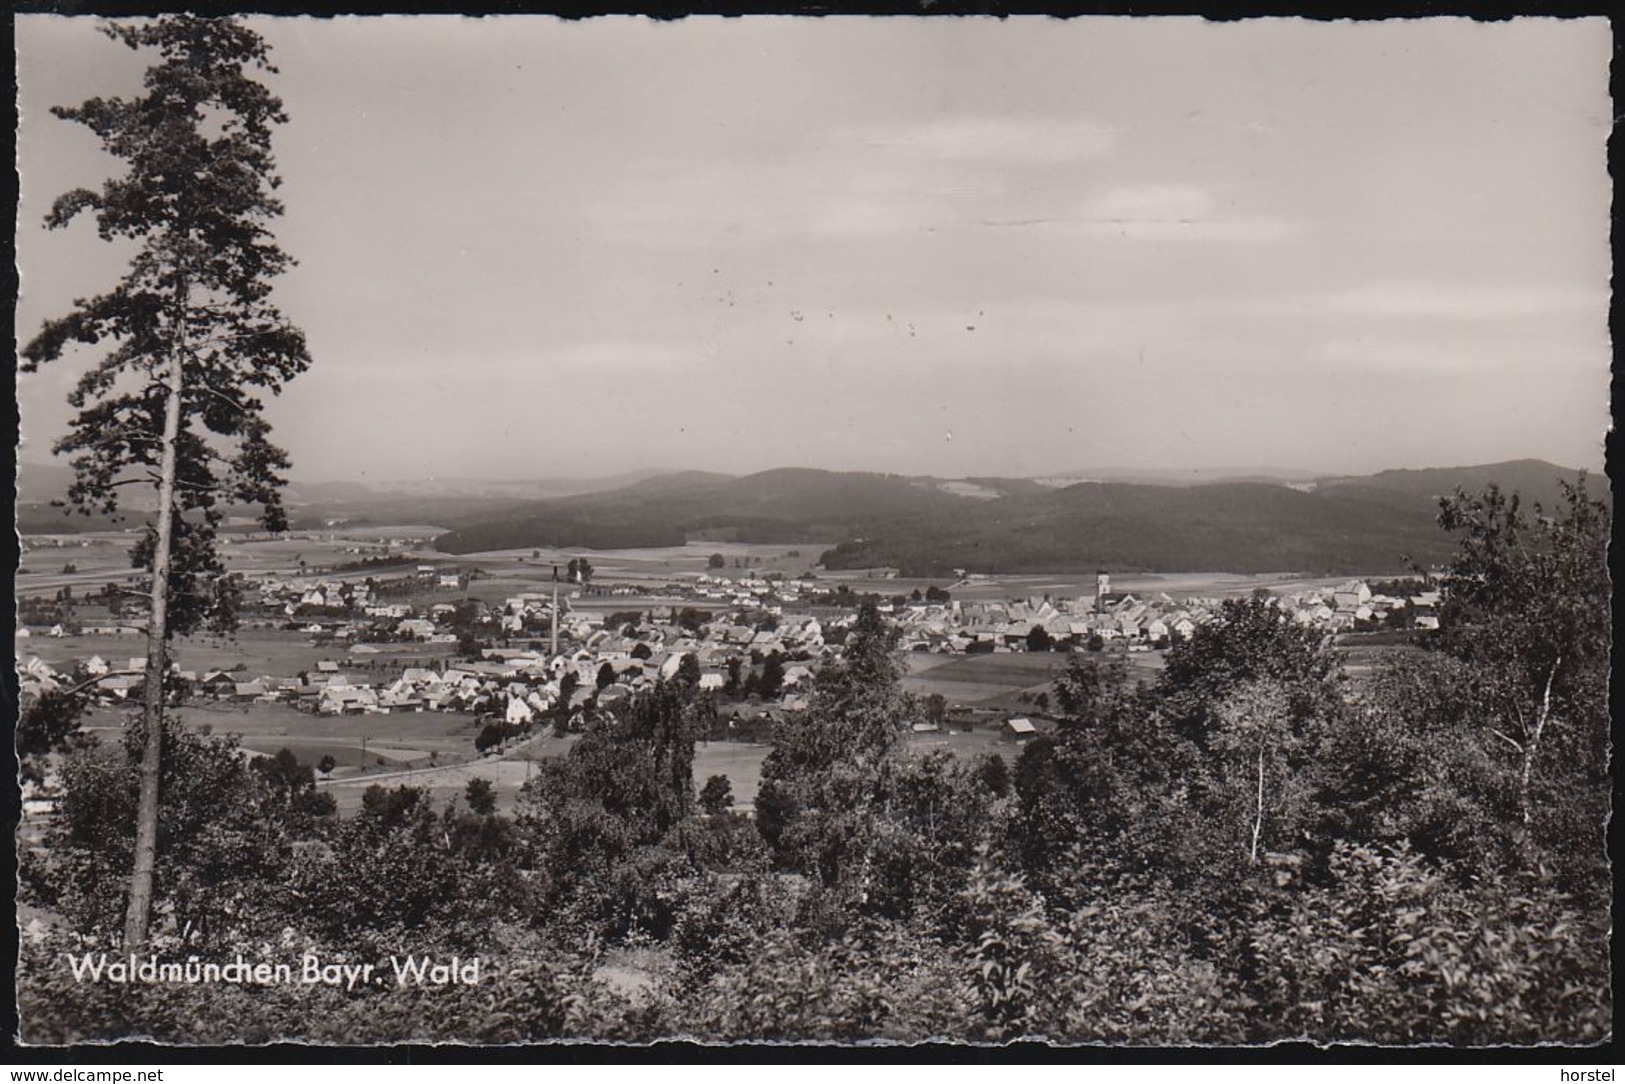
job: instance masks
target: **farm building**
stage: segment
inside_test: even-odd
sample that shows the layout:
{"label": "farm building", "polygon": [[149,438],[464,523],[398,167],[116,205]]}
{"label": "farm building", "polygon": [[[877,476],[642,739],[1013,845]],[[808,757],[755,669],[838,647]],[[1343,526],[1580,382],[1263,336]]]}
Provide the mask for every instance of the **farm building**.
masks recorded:
{"label": "farm building", "polygon": [[1030,739],[1038,733],[1037,728],[1029,718],[1023,717],[1014,717],[1006,720],[1004,728],[1005,735],[1019,742]]}

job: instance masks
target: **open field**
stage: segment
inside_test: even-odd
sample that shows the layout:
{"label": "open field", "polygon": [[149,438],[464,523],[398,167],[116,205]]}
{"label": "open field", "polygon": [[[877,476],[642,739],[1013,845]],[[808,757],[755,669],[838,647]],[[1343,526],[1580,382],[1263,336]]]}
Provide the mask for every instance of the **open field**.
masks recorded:
{"label": "open field", "polygon": [[712,775],[726,775],[730,782],[736,810],[752,809],[760,787],[762,764],[772,747],[766,743],[720,742],[697,742],[694,751],[693,780],[697,792]]}
{"label": "open field", "polygon": [[[593,563],[596,584],[662,585],[706,573],[731,578],[777,572],[793,579],[813,569],[826,543],[759,544],[695,542],[685,546],[628,550],[552,549],[509,549],[452,556],[439,554],[424,558],[447,568],[480,568],[496,582],[512,585],[548,581],[555,565],[562,571],[570,559],[584,556]],[[1092,573],[1011,574],[980,577],[957,585],[949,578],[887,578],[869,569],[818,571],[808,586],[828,590],[843,585],[856,592],[893,596],[937,586],[951,589],[954,598],[965,601],[1002,601],[1048,595],[1055,599],[1093,598],[1096,578]],[[1304,576],[1292,573],[1244,574],[1212,572],[1112,573],[1111,591],[1146,596],[1244,597],[1261,588],[1280,594],[1346,583],[1352,576]],[[707,561],[712,553],[723,555],[725,568],[710,569]],[[735,559],[751,559],[750,568],[734,568]],[[1374,579],[1406,574],[1402,571],[1372,575]]]}
{"label": "open field", "polygon": [[[71,587],[76,595],[92,593],[108,583],[119,583],[136,578],[137,574],[131,567],[131,550],[138,536],[133,532],[98,532],[84,535],[25,536],[14,583],[16,597],[53,596],[63,587]],[[71,572],[63,571],[70,565],[76,570]]]}
{"label": "open field", "polygon": [[[1110,588],[1113,594],[1130,593],[1143,598],[1165,593],[1175,597],[1245,597],[1260,588],[1283,594],[1346,583],[1353,577],[1307,577],[1290,573],[1254,574],[1169,572],[1110,574]],[[953,598],[965,601],[994,601],[1047,595],[1057,599],[1093,598],[1095,591],[1094,574],[1062,574],[1001,575],[982,577],[953,588]],[[1388,578],[1388,574],[1374,574],[1370,578]]]}
{"label": "open field", "polygon": [[[944,696],[950,706],[972,706],[1020,711],[1025,709],[1017,697],[1021,694],[1047,691],[1055,677],[1067,666],[1067,653],[1029,653],[1013,652],[970,655],[948,655],[913,653],[904,656],[903,688],[923,697],[934,693]],[[1162,652],[1130,652],[1126,657],[1133,672],[1149,681],[1163,666]]]}
{"label": "open field", "polygon": [[[286,746],[298,752],[297,746],[332,755],[343,764],[361,765],[361,748],[365,743],[369,767],[377,768],[381,757],[387,766],[402,766],[433,758],[473,757],[473,740],[478,728],[474,716],[434,712],[321,716],[302,712],[284,704],[204,702],[178,708],[178,716],[186,725],[216,734],[240,735],[244,749],[271,755]],[[107,731],[122,728],[124,717],[132,708],[100,707],[86,716],[87,729]]]}
{"label": "open field", "polygon": [[[827,545],[819,543],[750,544],[715,542],[696,542],[683,546],[613,550],[530,548],[484,551],[456,556],[437,554],[437,563],[482,567],[495,575],[522,569],[550,579],[553,566],[557,565],[561,572],[572,558],[586,557],[593,566],[595,582],[651,580],[661,583],[705,573],[735,577],[777,572],[794,578],[812,568]],[[712,554],[721,554],[726,564],[721,570],[707,567]],[[734,568],[735,562],[749,558],[750,568]]]}
{"label": "open field", "polygon": [[[437,804],[460,797],[470,779],[483,777],[495,785],[500,810],[512,813],[520,789],[534,774],[532,761],[565,754],[577,738],[542,733],[502,755],[476,756],[472,742],[479,726],[472,717],[428,712],[379,715],[313,716],[280,704],[188,706],[178,713],[186,725],[218,735],[236,734],[246,754],[271,755],[285,748],[312,766],[328,755],[338,761],[333,775],[318,785],[335,795],[342,816],[354,814],[367,787],[407,785],[426,788]],[[696,744],[692,776],[697,790],[712,774],[728,776],[737,810],[751,810],[760,786],[762,764],[772,747],[765,743],[703,741]],[[964,758],[995,750],[1011,758],[1020,748],[1001,737],[995,722],[971,730],[909,736],[911,747],[922,751],[945,746]],[[85,728],[107,744],[116,741],[131,710],[104,707],[87,714]]]}
{"label": "open field", "polygon": [[[470,778],[484,777],[496,785],[500,808],[511,813],[518,791],[534,771],[532,761],[565,754],[577,738],[559,738],[545,731],[505,753],[478,757],[472,744],[480,726],[472,716],[437,712],[315,716],[279,704],[189,705],[177,713],[186,725],[218,735],[237,734],[246,753],[271,756],[285,747],[312,766],[330,754],[338,764],[331,778],[320,783],[337,797],[342,814],[359,808],[362,792],[372,784],[427,787],[438,803],[461,794]],[[697,788],[712,774],[728,775],[738,808],[750,809],[760,783],[761,764],[770,750],[769,745],[731,742],[701,742],[696,745],[693,773]],[[100,707],[87,714],[84,728],[106,743],[115,742],[133,708]]]}
{"label": "open field", "polygon": [[[348,815],[360,808],[362,793],[370,785],[410,785],[428,789],[437,805],[461,796],[471,778],[484,778],[495,786],[500,812],[513,813],[520,789],[531,779],[534,770],[527,757],[487,757],[460,763],[372,771],[366,774],[337,772],[332,780],[322,785],[337,799],[341,815]],[[760,787],[762,765],[772,746],[765,743],[721,742],[698,742],[694,750],[693,779],[696,792],[713,775],[726,775],[730,782],[736,811],[751,810]],[[910,749],[921,752],[946,747],[960,757],[971,758],[986,752],[999,752],[1009,760],[1019,753],[1020,746],[1002,737],[994,725],[971,730],[909,736]],[[559,739],[549,736],[531,750],[535,757],[563,755],[575,738]]]}
{"label": "open field", "polygon": [[[661,601],[666,585],[692,581],[702,574],[731,579],[762,576],[774,572],[794,580],[811,570],[825,547],[822,543],[751,544],[696,541],[685,546],[627,550],[555,549],[550,548],[486,551],[456,556],[438,555],[434,561],[443,568],[478,569],[486,576],[469,585],[468,595],[492,601],[523,591],[551,591],[554,568],[562,575],[570,559],[584,557],[593,565],[593,584],[603,587],[622,585],[637,589],[640,594],[629,597],[582,597],[571,600],[577,609],[625,609],[641,600]],[[828,590],[842,582],[856,590],[897,593],[897,581],[860,581],[845,573],[817,573],[817,584]],[[720,554],[724,560],[723,568],[710,568],[711,555]],[[567,583],[562,589],[567,592],[575,588]]]}
{"label": "open field", "polygon": [[362,772],[338,772],[321,786],[335,796],[341,815],[347,815],[360,807],[364,791],[374,784],[389,787],[404,785],[426,788],[437,805],[453,800],[463,795],[469,780],[484,778],[494,786],[500,811],[511,814],[516,808],[518,793],[534,774],[534,761],[547,757],[564,755],[576,739],[572,736],[561,738],[545,732],[535,736],[518,749],[501,754],[478,756],[473,753],[473,727],[465,733],[459,733],[466,758],[455,762],[427,763],[419,761],[403,769]]}
{"label": "open field", "polygon": [[[242,666],[241,681],[263,676],[289,677],[314,669],[320,660],[338,660],[346,669],[363,671],[379,666],[378,679],[397,673],[402,666],[426,663],[439,666],[454,653],[454,645],[417,643],[378,645],[378,651],[357,653],[339,642],[315,646],[307,633],[277,629],[244,629],[230,637],[203,635],[179,638],[172,643],[172,658],[184,669],[202,673]],[[35,655],[54,667],[64,670],[97,654],[115,669],[122,669],[129,660],[146,655],[145,635],[51,637],[36,635],[16,642],[19,656]]]}
{"label": "open field", "polygon": [[910,736],[909,747],[912,752],[923,754],[938,749],[947,749],[960,759],[969,762],[987,753],[995,753],[1012,763],[1024,746],[1004,734],[1001,725],[990,722],[986,725],[979,725],[970,730],[950,728],[934,734],[914,734]]}
{"label": "open field", "polygon": [[[244,680],[263,675],[290,676],[315,667],[317,660],[332,657],[329,652],[312,647],[307,634],[286,631],[253,629],[240,631],[235,638],[204,635],[178,638],[171,644],[171,658],[186,670],[196,670],[199,674],[216,669],[227,670],[245,664]],[[33,636],[20,651],[37,656],[54,667],[66,669],[76,662],[98,655],[116,669],[122,668],[129,659],[146,656],[146,636],[142,635],[85,635],[60,638]]]}
{"label": "open field", "polygon": [[1348,678],[1358,686],[1369,679],[1387,662],[1404,654],[1420,653],[1425,649],[1403,639],[1382,634],[1368,635],[1356,635],[1339,636],[1336,647],[1343,671]]}
{"label": "open field", "polygon": [[[228,568],[249,576],[270,573],[293,575],[357,561],[369,556],[393,555],[411,563],[440,563],[441,556],[422,546],[406,545],[389,550],[390,540],[426,540],[444,532],[442,527],[406,525],[402,526],[291,532],[277,537],[223,535],[221,554]],[[53,596],[62,586],[71,586],[77,595],[89,594],[108,582],[123,582],[136,576],[130,565],[130,551],[138,537],[137,530],[66,535],[29,535],[24,538],[25,547],[15,583],[18,596]],[[62,569],[71,562],[77,571],[65,574]]]}
{"label": "open field", "polygon": [[[867,570],[814,573],[815,580],[799,581],[812,568],[827,545],[817,542],[760,544],[696,542],[684,546],[625,550],[557,549],[510,549],[458,555],[435,554],[424,559],[446,570],[482,573],[460,594],[492,603],[522,592],[551,592],[555,567],[562,575],[571,558],[585,557],[593,566],[595,587],[631,587],[635,595],[592,596],[567,583],[559,587],[577,611],[603,612],[676,604],[703,609],[730,608],[724,604],[670,597],[663,589],[671,584],[691,582],[702,574],[734,580],[778,572],[806,591],[831,591],[843,585],[854,592],[892,596],[951,584],[951,579],[920,580],[889,579],[872,575]],[[425,592],[421,599],[403,596],[399,601],[445,601],[447,595]],[[723,556],[723,568],[710,568],[712,554]]]}
{"label": "open field", "polygon": [[[484,573],[465,593],[492,602],[521,591],[551,590],[554,567],[562,571],[572,557],[585,557],[593,563],[596,584],[657,588],[706,573],[733,578],[774,572],[793,579],[811,570],[827,546],[818,542],[761,544],[694,542],[684,546],[621,550],[528,548],[487,551],[456,556],[433,551],[431,539],[444,529],[426,524],[292,532],[279,537],[229,536],[222,554],[229,568],[246,575],[308,573],[388,553],[405,563]],[[128,531],[28,537],[16,584],[20,596],[50,596],[66,585],[82,596],[107,583],[132,579],[128,552],[137,534]],[[1259,588],[1285,592],[1344,582],[1348,577],[1302,577],[1291,574],[1172,573],[1113,574],[1112,590],[1147,595],[1244,596]],[[954,598],[966,601],[987,601],[1048,595],[1055,598],[1093,597],[1095,585],[1092,573],[995,575],[951,587]],[[890,596],[952,583],[945,579],[883,578],[866,569],[818,572],[811,586],[829,589],[843,584],[855,592]],[[389,549],[388,542],[402,538],[422,543]],[[709,568],[711,554],[723,556],[724,568]],[[577,604],[596,606],[599,600],[580,599]],[[446,592],[423,598],[444,601]],[[61,572],[70,561],[77,571]]]}
{"label": "open field", "polygon": [[[499,811],[513,813],[519,791],[534,775],[533,761],[566,753],[576,737],[558,738],[548,735],[531,740],[520,752],[484,757],[454,764],[424,765],[373,771],[365,774],[338,772],[323,787],[335,795],[342,815],[359,809],[363,792],[371,785],[410,785],[428,789],[437,805],[460,796],[472,778],[484,778],[496,787]],[[696,791],[711,775],[724,774],[730,779],[736,809],[751,809],[760,785],[761,765],[770,750],[769,745],[727,742],[699,742],[695,747],[693,774]],[[464,744],[472,751],[472,735]]]}

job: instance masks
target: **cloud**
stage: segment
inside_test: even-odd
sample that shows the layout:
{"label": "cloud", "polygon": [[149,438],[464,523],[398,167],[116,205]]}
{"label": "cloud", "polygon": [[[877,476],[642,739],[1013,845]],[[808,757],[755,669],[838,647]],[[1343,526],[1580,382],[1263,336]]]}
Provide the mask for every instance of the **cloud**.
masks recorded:
{"label": "cloud", "polygon": [[913,124],[876,125],[838,130],[837,141],[893,151],[912,157],[951,162],[1036,165],[1065,163],[1101,158],[1114,152],[1118,140],[1114,130],[1089,121],[983,115],[948,118]]}
{"label": "cloud", "polygon": [[1320,360],[1331,365],[1393,375],[1422,376],[1464,376],[1487,367],[1481,358],[1475,358],[1459,347],[1432,345],[1377,337],[1349,336],[1331,339],[1322,344]]}
{"label": "cloud", "polygon": [[1116,133],[1092,122],[978,115],[920,122],[838,127],[796,145],[789,153],[769,158],[736,157],[649,165],[602,192],[586,208],[586,220],[602,239],[619,244],[681,246],[725,240],[736,243],[767,244],[803,239],[885,238],[932,231],[1011,212],[1008,200],[1023,171],[1100,157],[1112,153]]}
{"label": "cloud", "polygon": [[1086,201],[1079,210],[1075,228],[1086,236],[1142,241],[1205,242],[1209,241],[1253,243],[1289,240],[1303,232],[1299,224],[1271,216],[1231,215],[1217,211],[1217,201],[1211,191],[1200,186],[1176,184],[1144,184],[1112,188]]}
{"label": "cloud", "polygon": [[1461,320],[1510,319],[1592,312],[1605,321],[1608,308],[1607,290],[1562,289],[1526,284],[1423,280],[1380,280],[1329,296],[1323,304],[1330,310],[1365,316],[1401,318],[1440,318]]}
{"label": "cloud", "polygon": [[654,372],[677,370],[691,367],[698,358],[696,353],[661,344],[630,341],[600,341],[565,347],[552,358],[559,365],[597,370],[608,370]]}
{"label": "cloud", "polygon": [[1302,235],[1303,229],[1297,224],[1270,217],[1203,220],[1143,220],[1085,221],[1079,224],[1080,232],[1092,237],[1111,238],[1139,241],[1267,243],[1291,240]]}
{"label": "cloud", "polygon": [[[691,370],[708,358],[710,350],[698,343],[689,349],[680,344],[623,339],[601,339],[570,342],[540,342],[533,347],[497,346],[472,354],[454,354],[455,363],[433,373],[413,372],[413,378],[441,383],[462,376],[474,377],[491,388],[520,387],[539,380],[544,387],[552,377],[598,372],[650,375]],[[403,379],[400,360],[393,356],[377,357],[346,357],[316,373],[322,379],[367,384],[386,374],[397,382]]]}
{"label": "cloud", "polygon": [[1204,188],[1188,185],[1151,184],[1113,188],[1087,201],[1081,210],[1084,218],[1094,220],[1149,222],[1184,222],[1210,217],[1214,202],[1212,194]]}
{"label": "cloud", "polygon": [[627,178],[587,206],[586,219],[601,238],[612,243],[635,245],[712,245],[720,238],[732,243],[768,244],[805,239],[885,238],[931,230],[974,220],[975,208],[1000,201],[1006,184],[997,171],[974,171],[961,164],[888,155],[866,155],[853,147],[834,151],[805,148],[793,155],[767,161],[719,160],[685,170],[651,171]]}

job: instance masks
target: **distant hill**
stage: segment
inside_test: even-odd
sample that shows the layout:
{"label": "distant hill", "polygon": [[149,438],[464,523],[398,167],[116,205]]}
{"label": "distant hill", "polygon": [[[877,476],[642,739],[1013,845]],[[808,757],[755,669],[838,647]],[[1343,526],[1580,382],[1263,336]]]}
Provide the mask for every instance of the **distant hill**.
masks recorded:
{"label": "distant hill", "polygon": [[694,472],[652,479],[621,489],[533,503],[505,518],[459,524],[437,543],[443,551],[455,553],[545,545],[602,548],[680,545],[691,539],[767,542],[821,541],[833,543],[849,537],[854,525],[983,503],[928,487],[902,476],[785,468],[739,477]]}
{"label": "distant hill", "polygon": [[1055,488],[1032,480],[980,479],[945,480],[790,468],[737,477],[695,473],[656,477],[623,489],[530,503],[505,516],[458,522],[437,544],[451,554],[543,545],[609,548],[681,544],[696,539],[759,542],[823,541],[833,543],[823,562],[831,568],[899,567],[908,575],[946,575],[958,567],[974,572],[1073,571],[1105,567],[1121,571],[1287,571],[1332,574],[1402,571],[1407,558],[1430,564],[1444,559],[1454,547],[1436,525],[1437,493],[1480,488],[1490,480],[1548,496],[1576,473],[1548,463],[1521,463],[1429,471],[1402,471],[1305,483],[1222,482],[1184,485],[1086,482]]}
{"label": "distant hill", "polygon": [[[434,523],[504,517],[519,505],[538,500],[616,489],[657,479],[683,477],[671,472],[644,470],[597,478],[541,478],[526,480],[460,478],[367,482],[354,480],[300,481],[289,485],[283,495],[292,527],[310,529],[336,523],[355,526]],[[103,517],[87,517],[52,507],[51,502],[64,499],[73,480],[73,469],[62,461],[18,464],[18,528],[26,533],[67,533],[129,526],[157,505],[151,490],[141,486],[127,487],[119,496],[126,518],[120,522]],[[253,516],[253,509],[234,510]]]}
{"label": "distant hill", "polygon": [[[1470,493],[1480,492],[1492,481],[1508,492],[1518,492],[1524,504],[1554,505],[1562,500],[1561,480],[1573,482],[1578,472],[1532,458],[1492,464],[1459,467],[1387,470],[1371,475],[1317,479],[1309,488],[1315,493],[1357,496],[1378,492],[1431,499],[1448,495],[1458,488]],[[1593,475],[1588,482],[1595,496],[1606,492],[1606,477]]]}
{"label": "distant hill", "polygon": [[63,497],[71,485],[74,477],[72,468],[64,462],[50,462],[42,463],[19,460],[16,465],[16,486],[19,502],[44,503]]}
{"label": "distant hill", "polygon": [[[959,568],[975,572],[1056,572],[1085,570],[1376,573],[1402,570],[1407,557],[1428,565],[1449,555],[1452,543],[1436,526],[1437,498],[1459,487],[1474,493],[1493,481],[1531,503],[1556,504],[1561,482],[1578,472],[1536,460],[1497,464],[1380,472],[1372,475],[1309,478],[1291,471],[1272,471],[1269,480],[1228,478],[1229,470],[1163,472],[1156,481],[977,478],[952,479],[786,467],[742,476],[697,471],[639,472],[610,479],[543,479],[529,482],[448,480],[372,485],[355,482],[304,483],[291,487],[286,500],[294,527],[431,523],[452,528],[437,544],[450,554],[543,546],[605,549],[680,545],[690,541],[809,542],[830,546],[822,561],[830,568],[897,567],[909,575],[944,576]],[[107,522],[62,513],[46,503],[65,492],[72,473],[62,464],[21,464],[18,528],[39,533],[107,528]],[[1606,479],[1595,478],[1592,493],[1607,497]],[[133,518],[139,519],[139,495],[131,490]]]}
{"label": "distant hill", "polygon": [[328,501],[364,501],[378,498],[378,492],[364,483],[352,481],[328,481],[309,483],[303,482],[291,485],[284,492],[285,503],[298,504]]}
{"label": "distant hill", "polygon": [[1283,486],[1253,483],[1226,483],[1183,487],[1084,482],[1041,496],[991,502],[984,515],[960,518],[957,522],[929,522],[873,528],[862,541],[845,541],[824,557],[829,567],[896,566],[911,574],[941,575],[959,567],[974,572],[1078,571],[1101,567],[1119,571],[1190,571],[1344,573],[1401,571],[1408,556],[1426,562],[1442,558],[1450,546],[1435,524],[1433,509],[1419,500],[1403,511],[1303,493]]}
{"label": "distant hill", "polygon": [[664,494],[704,491],[736,478],[738,476],[714,472],[698,471],[678,471],[658,474],[627,483],[623,486],[602,485],[593,490],[582,490],[581,492],[601,492],[619,489],[629,493]]}
{"label": "distant hill", "polygon": [[23,534],[69,534],[87,531],[116,530],[139,524],[144,513],[156,507],[156,496],[140,487],[126,487],[120,493],[120,518],[83,515],[69,509],[54,506],[52,502],[64,500],[74,480],[74,470],[65,462],[31,462],[20,459],[16,466],[16,500],[14,511],[16,529]]}
{"label": "distant hill", "polygon": [[1055,489],[1083,482],[1110,482],[1147,485],[1180,486],[1204,485],[1231,482],[1252,482],[1270,484],[1315,481],[1319,476],[1312,472],[1292,470],[1263,466],[1234,467],[1158,468],[1099,468],[1045,476],[1034,480]]}

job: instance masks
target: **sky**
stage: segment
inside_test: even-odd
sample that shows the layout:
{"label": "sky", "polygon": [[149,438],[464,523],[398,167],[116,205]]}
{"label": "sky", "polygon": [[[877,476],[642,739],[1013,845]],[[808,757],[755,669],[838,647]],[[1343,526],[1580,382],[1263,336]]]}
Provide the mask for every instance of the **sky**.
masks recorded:
{"label": "sky", "polygon": [[[274,230],[300,265],[277,281],[277,303],[307,335],[315,362],[268,410],[297,481],[578,477],[654,468],[743,472],[785,466],[957,476],[1256,466],[1343,473],[1531,458],[1600,469],[1608,415],[1609,28],[1605,20],[1206,23],[1198,19],[742,18],[560,20],[521,16],[253,19],[280,70],[264,77],[291,115],[275,139],[286,213]],[[116,280],[129,251],[98,241],[90,219],[47,232],[42,217],[58,192],[100,184],[119,167],[83,128],[49,116],[49,106],[137,92],[145,59],[103,38],[90,18],[18,16],[20,337]],[[64,401],[85,356],[18,378],[24,459],[45,462],[70,413]]]}

